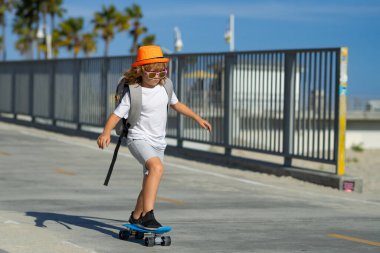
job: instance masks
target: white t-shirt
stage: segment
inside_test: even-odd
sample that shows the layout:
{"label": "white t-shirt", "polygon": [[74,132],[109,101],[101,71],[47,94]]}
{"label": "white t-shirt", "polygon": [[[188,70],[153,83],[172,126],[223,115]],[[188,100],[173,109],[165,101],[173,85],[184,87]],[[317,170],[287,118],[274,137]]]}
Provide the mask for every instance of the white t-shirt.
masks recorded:
{"label": "white t-shirt", "polygon": [[[165,149],[167,144],[165,140],[166,133],[167,113],[168,96],[164,87],[159,84],[152,88],[141,87],[142,89],[142,104],[140,117],[136,125],[128,130],[128,139],[144,139],[153,146],[159,149]],[[118,117],[127,119],[128,117],[130,106],[130,100],[129,95],[127,92],[118,106],[114,111],[114,112]],[[173,90],[173,94],[169,105],[174,105],[179,101]]]}

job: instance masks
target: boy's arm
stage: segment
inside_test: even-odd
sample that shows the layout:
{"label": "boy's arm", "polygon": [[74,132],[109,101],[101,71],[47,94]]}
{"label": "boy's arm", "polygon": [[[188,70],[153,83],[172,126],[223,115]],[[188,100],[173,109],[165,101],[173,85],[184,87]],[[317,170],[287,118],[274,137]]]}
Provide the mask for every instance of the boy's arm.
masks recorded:
{"label": "boy's arm", "polygon": [[103,131],[104,134],[111,134],[112,129],[114,129],[114,128],[117,124],[121,118],[115,114],[113,113],[112,113],[107,120],[106,124]]}
{"label": "boy's arm", "polygon": [[210,131],[211,133],[212,128],[211,124],[192,111],[191,109],[184,104],[178,101],[176,104],[172,105],[170,105],[172,109],[173,109],[179,113],[180,113],[194,120],[202,127]]}
{"label": "boy's arm", "polygon": [[121,118],[115,114],[113,113],[112,113],[107,120],[102,134],[98,137],[97,142],[99,148],[103,149],[109,145],[110,144],[111,134],[112,129],[115,127]]}

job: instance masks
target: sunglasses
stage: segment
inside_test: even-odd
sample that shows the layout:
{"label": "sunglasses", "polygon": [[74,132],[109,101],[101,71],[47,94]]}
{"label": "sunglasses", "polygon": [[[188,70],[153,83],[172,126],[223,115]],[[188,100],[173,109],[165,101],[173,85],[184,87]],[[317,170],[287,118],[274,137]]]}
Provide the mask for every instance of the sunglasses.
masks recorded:
{"label": "sunglasses", "polygon": [[165,69],[162,71],[147,71],[143,68],[142,68],[145,73],[148,77],[150,79],[158,79],[166,77],[167,73],[167,69]]}

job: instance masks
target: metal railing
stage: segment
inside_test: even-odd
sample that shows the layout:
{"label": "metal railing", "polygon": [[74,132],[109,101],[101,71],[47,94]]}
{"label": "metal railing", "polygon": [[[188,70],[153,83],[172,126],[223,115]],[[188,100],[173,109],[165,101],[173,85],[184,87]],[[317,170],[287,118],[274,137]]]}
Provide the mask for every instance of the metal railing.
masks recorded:
{"label": "metal railing", "polygon": [[[346,68],[341,69],[343,52],[343,61],[347,59],[347,48],[331,48],[325,49],[278,50],[228,53],[184,54],[170,55],[169,76],[173,80],[175,92],[180,100],[213,125],[214,131],[210,134],[203,130],[193,121],[170,110],[167,128],[167,137],[177,138],[178,147],[182,147],[184,141],[192,141],[225,147],[225,155],[231,156],[231,149],[240,149],[277,155],[284,157],[284,165],[290,166],[293,158],[337,165],[336,173],[340,175],[344,174],[344,161],[338,157],[344,156],[344,149],[339,151],[339,145],[344,144],[345,121],[345,97],[346,81],[341,79],[346,75]],[[108,116],[114,109],[113,99],[118,79],[133,61],[134,57],[117,57],[34,61],[0,62],[0,113],[11,113],[15,119],[20,114],[34,118],[50,119],[55,126],[59,122],[75,123],[79,132],[82,125],[103,127]]]}

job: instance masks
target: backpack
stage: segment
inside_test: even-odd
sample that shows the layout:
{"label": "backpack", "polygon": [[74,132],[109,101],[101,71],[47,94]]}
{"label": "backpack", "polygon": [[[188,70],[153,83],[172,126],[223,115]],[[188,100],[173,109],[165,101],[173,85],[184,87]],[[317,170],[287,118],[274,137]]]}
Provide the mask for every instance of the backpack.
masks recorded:
{"label": "backpack", "polygon": [[[132,128],[136,125],[141,114],[142,98],[142,89],[139,84],[135,84],[129,85],[126,80],[124,76],[119,79],[115,95],[115,109],[120,103],[124,96],[128,93],[130,100],[130,107],[128,115],[128,119],[122,118],[117,124],[114,129],[119,137],[118,142],[115,148],[113,156],[107,176],[104,185],[107,186],[116,160],[118,151],[123,137],[127,137],[129,128]],[[173,85],[171,80],[167,78],[164,87],[168,95],[168,99],[167,110],[169,109],[169,106],[173,92]]]}

